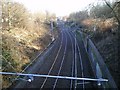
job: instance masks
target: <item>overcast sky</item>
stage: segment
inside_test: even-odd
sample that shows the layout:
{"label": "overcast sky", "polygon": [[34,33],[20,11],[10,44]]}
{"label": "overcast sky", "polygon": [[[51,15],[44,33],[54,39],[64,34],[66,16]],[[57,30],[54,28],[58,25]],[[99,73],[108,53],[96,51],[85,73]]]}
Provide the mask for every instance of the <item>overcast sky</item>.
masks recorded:
{"label": "overcast sky", "polygon": [[54,13],[58,16],[61,16],[71,14],[69,13],[81,10],[91,3],[93,3],[98,0],[13,0],[21,3],[23,3],[27,8],[27,9],[33,12],[40,11],[48,11]]}

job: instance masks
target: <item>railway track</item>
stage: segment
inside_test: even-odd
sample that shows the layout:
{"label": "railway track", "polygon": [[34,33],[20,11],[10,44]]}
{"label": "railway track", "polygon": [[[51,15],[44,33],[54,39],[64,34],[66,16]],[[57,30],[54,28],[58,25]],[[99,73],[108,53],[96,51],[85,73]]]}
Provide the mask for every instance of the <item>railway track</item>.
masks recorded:
{"label": "railway track", "polygon": [[[49,75],[60,76],[64,76],[80,78],[94,78],[90,64],[89,59],[84,49],[85,49],[82,43],[76,38],[76,34],[72,33],[67,26],[64,26],[64,24],[61,24],[60,27],[61,32],[58,39],[56,41],[51,49],[48,54],[44,57],[44,56],[45,55],[41,56],[45,58],[44,59],[44,62],[35,63],[37,68],[33,69],[33,70],[31,69],[30,73],[41,74]],[[35,77],[34,79],[35,80],[31,82],[19,81],[19,83],[14,87],[17,88],[40,88],[38,89],[50,88],[54,90],[54,89],[61,88],[66,88],[73,89],[80,88],[84,90],[84,89],[89,88],[96,88],[96,82],[87,82],[83,80],[79,81],[77,80],[73,80],[54,78],[50,78],[46,77],[46,78]],[[40,61],[40,58],[39,59]]]}

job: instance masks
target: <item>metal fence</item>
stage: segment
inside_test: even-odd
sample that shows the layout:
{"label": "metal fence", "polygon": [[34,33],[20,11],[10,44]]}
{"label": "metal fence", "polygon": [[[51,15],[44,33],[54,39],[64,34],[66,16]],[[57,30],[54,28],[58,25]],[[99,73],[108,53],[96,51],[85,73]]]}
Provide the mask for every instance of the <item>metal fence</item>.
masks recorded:
{"label": "metal fence", "polygon": [[117,88],[117,87],[114,80],[109,71],[102,57],[97,49],[89,37],[84,33],[80,31],[81,32],[79,32],[83,41],[86,51],[88,54],[91,64],[93,70],[96,77],[97,78],[103,78],[108,79],[108,82],[98,82],[98,84],[99,84],[101,88]]}

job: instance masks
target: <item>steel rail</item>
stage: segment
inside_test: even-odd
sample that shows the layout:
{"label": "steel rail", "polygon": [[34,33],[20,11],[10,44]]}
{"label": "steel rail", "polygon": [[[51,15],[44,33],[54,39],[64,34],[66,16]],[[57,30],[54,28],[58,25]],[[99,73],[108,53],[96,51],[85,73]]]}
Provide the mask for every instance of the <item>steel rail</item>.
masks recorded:
{"label": "steel rail", "polygon": [[[77,44],[79,54],[80,62],[81,66],[80,64],[81,67],[82,73],[82,79],[84,77],[83,68],[83,64],[81,56],[80,49],[78,43],[78,41],[76,42]],[[85,88],[84,84],[84,80],[83,83],[83,90]],[[72,34],[73,36],[73,33]]]}
{"label": "steel rail", "polygon": [[[77,46],[78,48],[80,61],[82,73],[82,79],[84,77],[83,66],[83,64],[81,56],[80,49],[78,45],[78,40],[77,42]],[[84,83],[84,79],[83,81],[83,85],[82,83],[83,87],[83,90],[85,89]]]}
{"label": "steel rail", "polygon": [[[74,60],[75,64],[74,62],[75,70],[75,77],[77,77],[77,52],[76,45],[77,47],[76,42],[76,37],[77,36],[73,37],[75,42],[75,46],[74,50],[75,50],[74,56]],[[74,86],[75,90],[76,90],[77,84],[77,80],[75,80],[75,88]],[[72,36],[73,36],[73,35],[72,34]]]}
{"label": "steel rail", "polygon": [[[74,54],[74,50],[73,41],[69,32],[67,32],[70,38],[70,39],[72,46],[73,56]],[[72,71],[72,75],[71,75],[73,78],[74,70],[74,55],[73,57],[72,68],[71,73]],[[72,79],[70,85],[70,90],[72,89],[73,81]]]}
{"label": "steel rail", "polygon": [[57,78],[62,79],[75,80],[79,80],[92,81],[97,81],[104,82],[108,82],[108,79],[104,79],[102,78],[98,79],[90,78],[81,78],[73,77],[61,76],[47,75],[33,74],[26,74],[20,73],[6,72],[0,72],[0,75],[17,75],[22,76],[35,77],[43,77],[47,78],[45,77],[50,78]]}
{"label": "steel rail", "polygon": [[[54,61],[48,73],[48,76],[50,74],[55,64],[61,50],[63,41],[63,32],[61,30],[62,36],[62,38],[60,46],[56,56]],[[45,84],[47,80],[47,77],[46,77],[40,88],[42,89]]]}
{"label": "steel rail", "polygon": [[[76,42],[79,54],[80,65],[81,67],[82,75],[82,79],[84,77],[83,68],[82,60],[80,50],[78,43],[78,41],[76,39],[77,42]],[[85,86],[84,85],[85,84],[83,79],[83,84],[82,83],[83,87],[83,90],[84,90]],[[71,33],[74,39],[75,38],[77,37],[75,35],[77,34],[73,35],[73,33]]]}
{"label": "steel rail", "polygon": [[[76,33],[75,35],[75,39],[74,37],[75,43],[75,77],[77,77],[77,50],[76,45],[77,47],[76,42]],[[76,90],[77,86],[77,80],[75,80],[75,90]]]}
{"label": "steel rail", "polygon": [[[65,48],[63,56],[62,61],[60,65],[60,66],[57,76],[59,76],[62,68],[65,57],[66,53],[67,43],[67,37],[66,40]],[[54,85],[53,86],[53,90],[54,90],[57,84],[58,80],[58,77],[55,81]],[[66,34],[65,35],[66,37]]]}

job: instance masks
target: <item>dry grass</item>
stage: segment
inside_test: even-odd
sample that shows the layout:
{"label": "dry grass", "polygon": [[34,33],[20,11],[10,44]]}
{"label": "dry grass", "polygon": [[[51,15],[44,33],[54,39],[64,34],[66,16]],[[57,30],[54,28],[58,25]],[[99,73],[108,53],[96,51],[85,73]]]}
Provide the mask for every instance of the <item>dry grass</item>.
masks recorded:
{"label": "dry grass", "polygon": [[[11,58],[10,59],[12,60],[8,60],[7,58],[8,62],[12,63],[16,63],[16,67],[14,64],[13,66],[15,70],[9,69],[12,67],[8,65],[2,67],[5,68],[3,71],[16,72],[16,71],[19,72],[23,70],[27,64],[28,64],[35,58],[37,53],[41,51],[51,42],[51,38],[49,34],[49,26],[42,25],[38,27],[37,28],[37,25],[35,29],[28,29],[30,30],[19,28],[14,28],[9,31],[6,30],[2,31],[2,47],[5,52],[6,52],[10,51],[9,52]],[[11,82],[9,82],[8,77],[3,77],[3,81],[2,85],[4,89],[5,88],[8,87]],[[4,63],[8,64],[7,62]],[[12,78],[11,76],[10,78]]]}
{"label": "dry grass", "polygon": [[[87,27],[92,29],[90,30],[95,30],[93,29],[96,25],[96,30],[102,31],[103,32],[113,30],[114,31],[115,30],[117,25],[116,21],[112,18],[108,19],[104,19],[99,18],[95,19],[87,19],[82,22],[82,24],[86,26]],[[92,27],[93,28],[91,28],[91,27]]]}
{"label": "dry grass", "polygon": [[[37,55],[39,53],[51,42],[50,30],[50,25],[49,21],[53,18],[52,14],[49,13],[48,15],[42,12],[34,13],[30,13],[24,5],[20,3],[11,1],[8,4],[8,2],[3,0],[2,5],[2,24],[0,29],[2,29],[2,32],[0,32],[0,35],[2,35],[2,41],[0,41],[0,44],[2,44],[2,56],[1,54],[2,60],[2,69],[0,69],[1,71],[14,72],[21,72]],[[3,88],[8,87],[11,82],[8,77],[3,76]],[[14,79],[12,78],[14,77],[10,76],[11,79]],[[50,17],[48,18],[46,20],[46,17]],[[54,17],[55,19],[55,16]]]}
{"label": "dry grass", "polygon": [[[98,18],[100,19],[87,19],[83,21],[83,23],[86,27],[85,28],[87,29],[83,29],[86,33],[90,35],[92,40],[97,47],[100,53],[104,59],[105,62],[108,67],[108,68],[116,83],[119,88],[120,78],[120,72],[118,66],[118,64],[120,61],[118,57],[119,57],[118,54],[118,34],[117,30],[118,30],[116,21],[112,18],[108,19],[102,19]],[[96,30],[94,30],[94,26],[96,25]]]}

